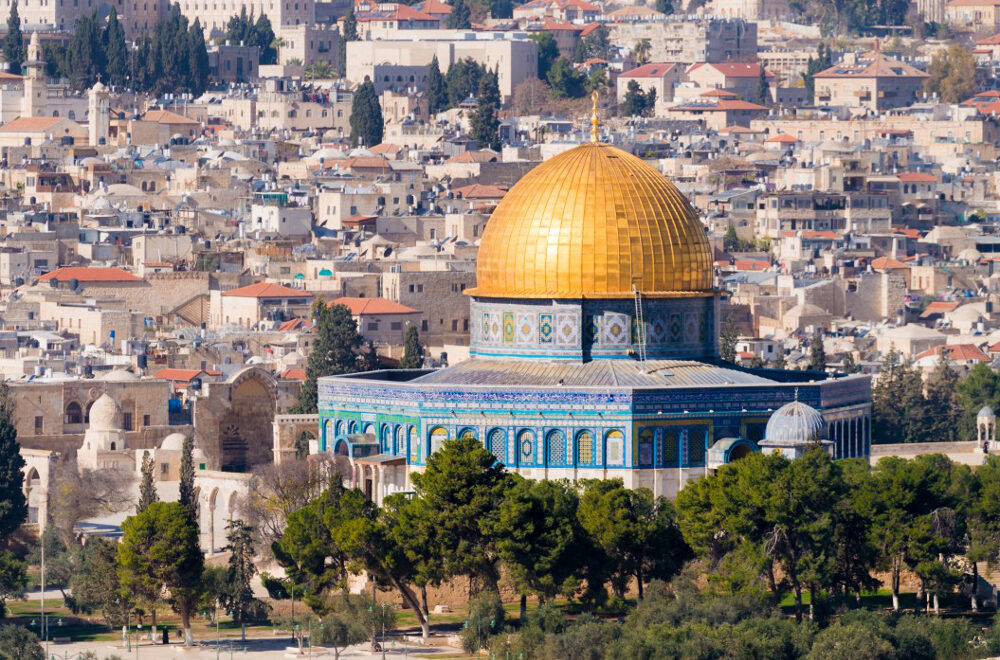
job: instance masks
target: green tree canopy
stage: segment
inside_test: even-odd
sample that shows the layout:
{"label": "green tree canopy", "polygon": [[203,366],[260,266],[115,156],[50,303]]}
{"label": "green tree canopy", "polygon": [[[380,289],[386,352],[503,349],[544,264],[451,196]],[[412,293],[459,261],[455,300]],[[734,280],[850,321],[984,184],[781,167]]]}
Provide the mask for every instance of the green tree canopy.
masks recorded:
{"label": "green tree canopy", "polygon": [[384,122],[381,108],[374,84],[370,81],[366,81],[354,92],[350,121],[351,131],[350,136],[352,147],[362,144],[366,147],[372,147],[381,144],[383,138]]}
{"label": "green tree canopy", "polygon": [[7,23],[7,32],[3,40],[2,50],[4,58],[8,65],[9,72],[17,75],[21,74],[26,56],[26,52],[19,14],[17,0],[12,0]]}
{"label": "green tree canopy", "polygon": [[933,57],[927,69],[928,77],[925,82],[926,91],[938,94],[943,103],[957,103],[966,100],[972,96],[978,88],[975,59],[971,51],[958,44],[954,44],[948,48],[937,52]]}
{"label": "green tree canopy", "polygon": [[193,642],[191,620],[200,597],[201,587],[200,581],[204,565],[204,557],[199,546],[197,526],[193,522],[186,506],[178,502],[155,502],[143,512],[125,519],[122,525],[122,539],[118,547],[118,571],[123,587],[151,607],[155,607],[165,593],[169,593],[168,601],[181,617],[181,624],[185,632],[185,644],[189,646]]}
{"label": "green tree canopy", "polygon": [[346,305],[328,304],[320,299],[314,305],[313,316],[316,326],[316,335],[308,359],[306,370],[307,379],[302,385],[296,402],[289,410],[294,414],[308,414],[316,412],[318,396],[317,379],[324,376],[356,372],[359,368],[358,350],[361,346],[362,340],[357,328],[357,324]]}
{"label": "green tree canopy", "polygon": [[398,366],[403,369],[418,369],[423,367],[424,357],[424,349],[420,343],[418,329],[413,323],[407,325],[404,337],[404,352]]}

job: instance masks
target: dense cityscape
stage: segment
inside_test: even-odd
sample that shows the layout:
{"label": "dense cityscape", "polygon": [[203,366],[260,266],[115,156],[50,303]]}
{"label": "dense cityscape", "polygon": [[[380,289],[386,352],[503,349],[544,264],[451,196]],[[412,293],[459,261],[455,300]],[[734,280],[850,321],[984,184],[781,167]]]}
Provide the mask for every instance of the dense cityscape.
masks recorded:
{"label": "dense cityscape", "polygon": [[127,2],[0,0],[0,660],[335,658],[960,660],[1000,657],[1000,306],[1000,3],[996,0],[689,0],[599,1],[150,0]]}

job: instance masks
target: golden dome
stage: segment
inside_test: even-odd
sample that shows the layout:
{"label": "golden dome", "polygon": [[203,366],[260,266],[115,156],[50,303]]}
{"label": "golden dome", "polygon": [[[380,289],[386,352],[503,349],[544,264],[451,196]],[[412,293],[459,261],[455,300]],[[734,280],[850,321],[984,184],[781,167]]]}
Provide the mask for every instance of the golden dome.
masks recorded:
{"label": "golden dome", "polygon": [[535,167],[507,192],[486,225],[478,255],[477,287],[467,292],[474,296],[524,298],[616,298],[633,296],[633,285],[646,296],[663,297],[704,294],[712,291],[713,269],[709,244],[703,227],[689,202],[666,177],[637,157],[603,143],[590,143],[568,150]]}

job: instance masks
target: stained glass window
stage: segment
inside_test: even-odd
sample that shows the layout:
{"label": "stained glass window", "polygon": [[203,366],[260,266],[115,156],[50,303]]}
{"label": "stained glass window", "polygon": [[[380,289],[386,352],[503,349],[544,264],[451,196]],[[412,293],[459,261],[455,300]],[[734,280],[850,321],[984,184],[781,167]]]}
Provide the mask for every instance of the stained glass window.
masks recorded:
{"label": "stained glass window", "polygon": [[409,432],[409,453],[411,462],[416,462],[420,460],[420,446],[419,435],[415,427],[411,426]]}
{"label": "stained glass window", "polygon": [[567,457],[566,436],[562,431],[554,430],[549,432],[547,436],[548,452],[548,465],[553,467],[558,466],[564,466],[567,462]]}
{"label": "stained glass window", "polygon": [[534,436],[532,432],[527,430],[523,430],[517,435],[519,454],[520,452],[521,463],[529,463],[533,462],[534,450]]}
{"label": "stained glass window", "polygon": [[624,446],[624,435],[619,431],[615,430],[607,433],[606,440],[607,464],[612,465],[619,466],[624,464],[624,458],[623,454]]}
{"label": "stained glass window", "polygon": [[489,449],[498,461],[505,464],[507,461],[506,436],[505,432],[501,429],[494,429],[489,432],[488,437]]}
{"label": "stained glass window", "polygon": [[594,448],[593,435],[588,431],[581,431],[576,435],[577,453],[577,464],[586,466],[592,464],[594,460]]}
{"label": "stained glass window", "polygon": [[448,433],[446,429],[442,427],[436,427],[430,431],[430,454],[432,454],[439,450],[443,444],[448,438]]}

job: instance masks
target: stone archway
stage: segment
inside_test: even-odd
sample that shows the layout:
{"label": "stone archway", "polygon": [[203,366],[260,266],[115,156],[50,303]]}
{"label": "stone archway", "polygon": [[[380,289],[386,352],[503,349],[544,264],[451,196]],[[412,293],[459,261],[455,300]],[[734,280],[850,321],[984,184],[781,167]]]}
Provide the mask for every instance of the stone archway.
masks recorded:
{"label": "stone archway", "polygon": [[276,385],[272,375],[259,367],[247,367],[237,372],[223,383],[211,383],[206,386],[206,396],[196,404],[195,421],[198,446],[202,448],[214,469],[233,472],[243,472],[258,464],[274,461],[274,426],[276,403]]}

